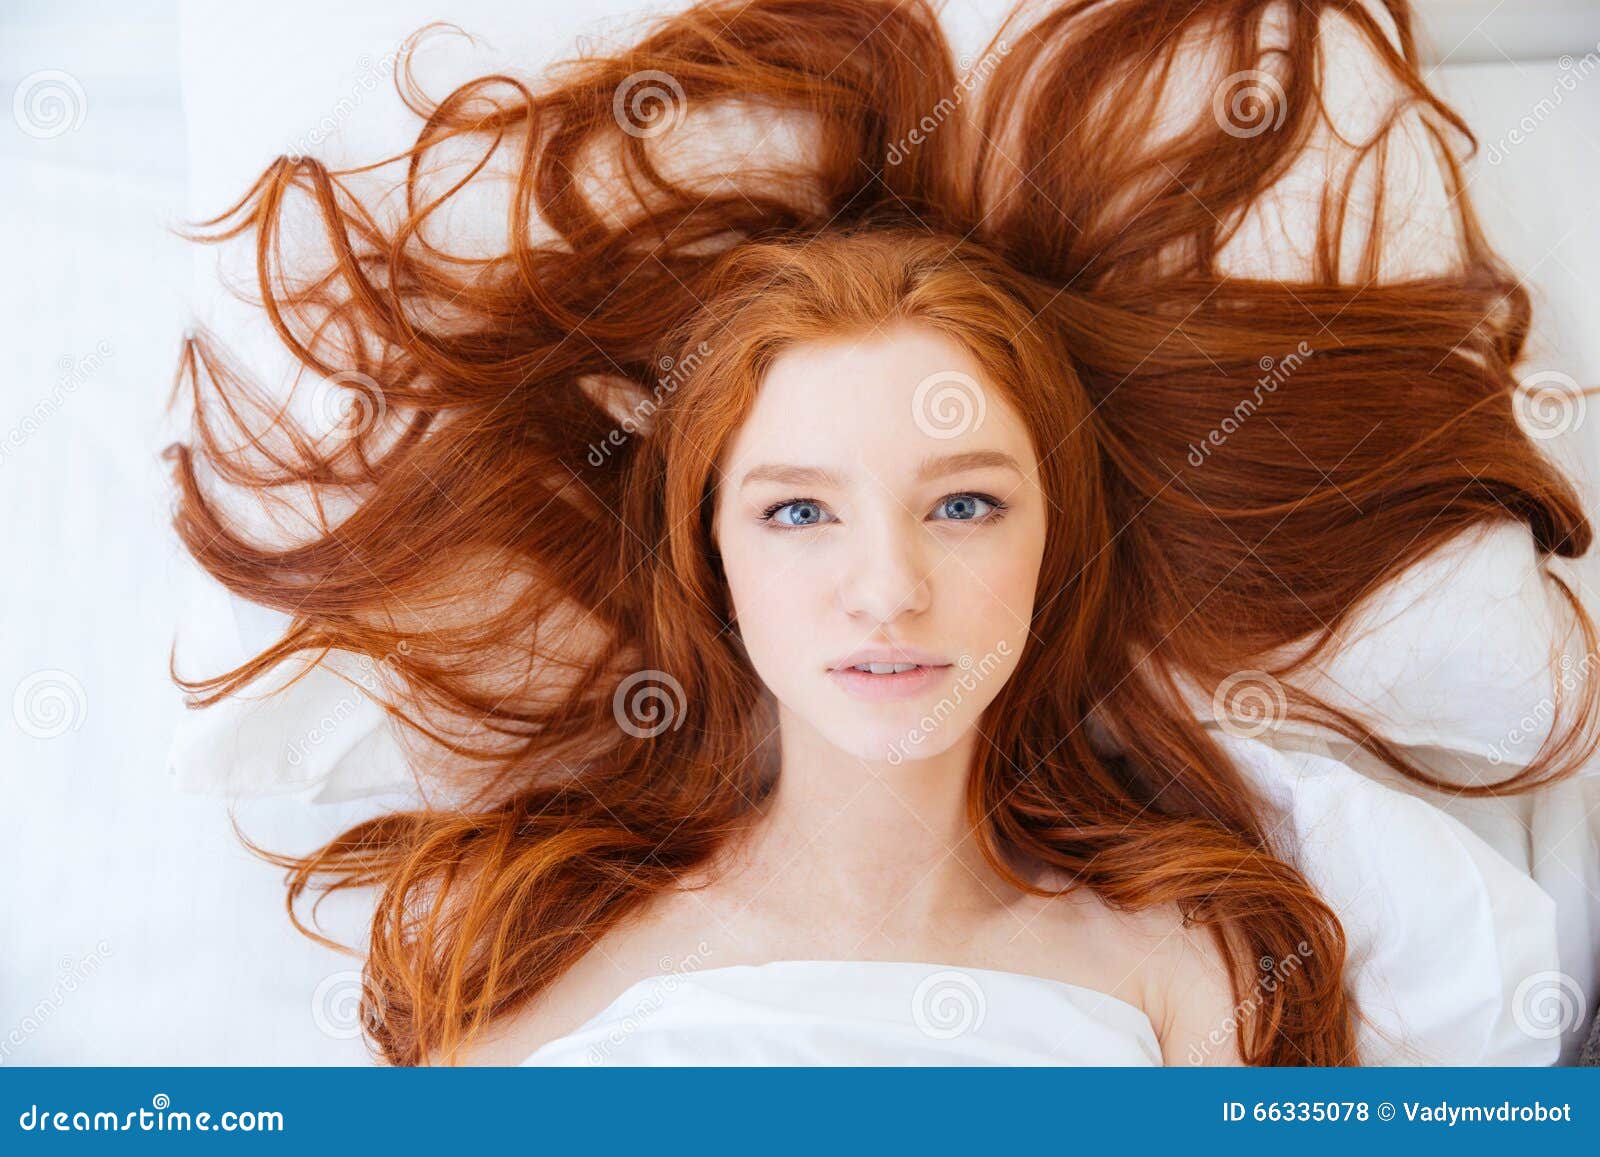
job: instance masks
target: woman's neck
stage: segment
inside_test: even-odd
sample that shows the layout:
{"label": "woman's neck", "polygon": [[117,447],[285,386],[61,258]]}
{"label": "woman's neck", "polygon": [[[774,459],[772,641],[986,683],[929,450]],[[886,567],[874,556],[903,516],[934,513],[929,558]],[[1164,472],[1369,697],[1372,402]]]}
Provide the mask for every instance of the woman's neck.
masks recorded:
{"label": "woman's neck", "polygon": [[840,750],[820,734],[780,709],[781,770],[756,822],[735,853],[742,887],[764,910],[824,919],[830,935],[895,940],[936,927],[977,920],[1006,908],[1020,895],[984,860],[968,818],[966,793],[977,741],[976,732],[951,749],[923,759],[893,764],[863,760]]}

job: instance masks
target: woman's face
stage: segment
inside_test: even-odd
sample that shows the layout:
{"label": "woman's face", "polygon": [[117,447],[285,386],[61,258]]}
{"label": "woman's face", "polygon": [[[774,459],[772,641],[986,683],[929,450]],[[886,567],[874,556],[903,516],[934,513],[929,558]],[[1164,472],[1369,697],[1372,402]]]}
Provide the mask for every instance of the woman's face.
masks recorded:
{"label": "woman's face", "polygon": [[[770,367],[752,412],[728,449],[717,493],[714,533],[729,582],[736,623],[755,669],[782,707],[838,747],[860,758],[898,763],[943,752],[967,734],[1015,668],[1026,641],[1043,550],[1046,518],[1035,456],[1026,425],[962,345],[928,327],[904,324],[874,333],[788,347]],[[873,661],[916,664],[902,673],[864,673],[850,668]]]}

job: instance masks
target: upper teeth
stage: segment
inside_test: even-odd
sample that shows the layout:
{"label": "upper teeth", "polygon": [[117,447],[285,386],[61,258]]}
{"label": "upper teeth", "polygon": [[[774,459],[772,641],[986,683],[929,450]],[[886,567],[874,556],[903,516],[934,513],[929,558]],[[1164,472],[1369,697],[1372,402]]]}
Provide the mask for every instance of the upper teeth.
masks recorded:
{"label": "upper teeth", "polygon": [[900,673],[916,669],[919,664],[909,663],[869,663],[855,665],[853,669],[869,672],[875,674],[881,674]]}

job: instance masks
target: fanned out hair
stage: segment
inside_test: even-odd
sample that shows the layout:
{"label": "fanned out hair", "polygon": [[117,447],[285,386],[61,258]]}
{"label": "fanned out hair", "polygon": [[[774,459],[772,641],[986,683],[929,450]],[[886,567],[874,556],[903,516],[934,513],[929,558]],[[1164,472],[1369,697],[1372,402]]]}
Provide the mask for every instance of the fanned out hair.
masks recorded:
{"label": "fanned out hair", "polygon": [[[254,232],[261,306],[300,365],[356,404],[335,436],[317,438],[201,332],[185,342],[178,383],[196,411],[193,438],[173,447],[177,533],[201,565],[236,594],[293,616],[285,636],[234,671],[180,682],[203,707],[291,659],[345,652],[378,660],[385,704],[414,750],[418,779],[447,797],[360,823],[305,858],[254,850],[290,870],[289,915],[302,891],[379,888],[365,970],[368,1031],[391,1064],[439,1060],[534,997],[630,913],[713,860],[775,782],[767,702],[739,643],[708,522],[720,456],[748,411],[765,367],[786,344],[908,320],[944,330],[967,347],[1031,427],[1052,512],[1031,635],[1016,672],[985,713],[969,790],[971,822],[995,870],[1035,894],[1018,865],[1047,865],[1121,911],[1168,903],[1213,934],[1242,997],[1261,957],[1305,962],[1238,1021],[1239,1052],[1249,1064],[1357,1063],[1340,921],[1307,883],[1218,742],[1179,697],[1176,672],[1207,690],[1245,669],[1279,680],[1287,711],[1353,739],[1418,781],[1466,794],[1524,790],[1568,772],[1594,749],[1595,697],[1587,691],[1537,760],[1503,784],[1443,783],[1353,718],[1292,687],[1292,672],[1327,647],[1364,595],[1468,528],[1505,519],[1526,524],[1541,553],[1580,556],[1592,535],[1573,488],[1516,424],[1514,372],[1529,330],[1529,296],[1484,243],[1455,156],[1472,134],[1421,82],[1406,5],[1386,0],[1398,43],[1370,10],[1333,0],[1077,0],[1011,14],[974,68],[962,72],[926,0],[710,0],[652,23],[632,46],[567,62],[539,81],[484,75],[431,102],[403,60],[401,94],[425,124],[410,151],[356,170],[279,156],[238,203],[194,231],[212,243]],[[1342,14],[1403,94],[1329,186],[1305,272],[1294,280],[1230,276],[1220,259],[1259,198],[1282,178],[1323,120],[1323,14]],[[1456,195],[1459,254],[1424,276],[1382,278],[1384,144],[1402,112],[1416,113]],[[506,235],[469,253],[442,244],[456,199],[499,173]],[[1194,46],[1256,90],[1221,106],[1162,100]],[[1198,464],[1191,454],[1257,387],[1262,361],[1315,346],[1273,394],[1270,422],[1246,420]],[[680,727],[620,727],[618,704],[643,673],[681,686]],[[288,540],[255,533],[219,497],[225,487],[309,516],[311,531]],[[352,178],[404,162],[404,209],[386,219],[352,191]],[[1378,189],[1366,245],[1349,249],[1344,216],[1360,180]],[[321,225],[315,258],[283,254],[293,206]],[[448,145],[473,159],[441,189],[427,160]],[[1594,626],[1564,586],[1591,651]]]}

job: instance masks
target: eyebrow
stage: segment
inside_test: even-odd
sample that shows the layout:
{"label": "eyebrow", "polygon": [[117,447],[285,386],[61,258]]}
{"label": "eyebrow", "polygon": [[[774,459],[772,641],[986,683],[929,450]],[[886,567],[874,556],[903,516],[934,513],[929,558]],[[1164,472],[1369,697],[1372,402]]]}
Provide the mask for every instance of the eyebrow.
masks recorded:
{"label": "eyebrow", "polygon": [[[1023,474],[1021,467],[1010,454],[992,450],[977,450],[927,457],[919,465],[916,476],[918,482],[963,471],[986,468],[1004,468]],[[739,485],[741,489],[758,482],[771,482],[795,486],[827,486],[843,490],[844,484],[839,475],[820,467],[783,464],[755,466],[745,473]]]}

